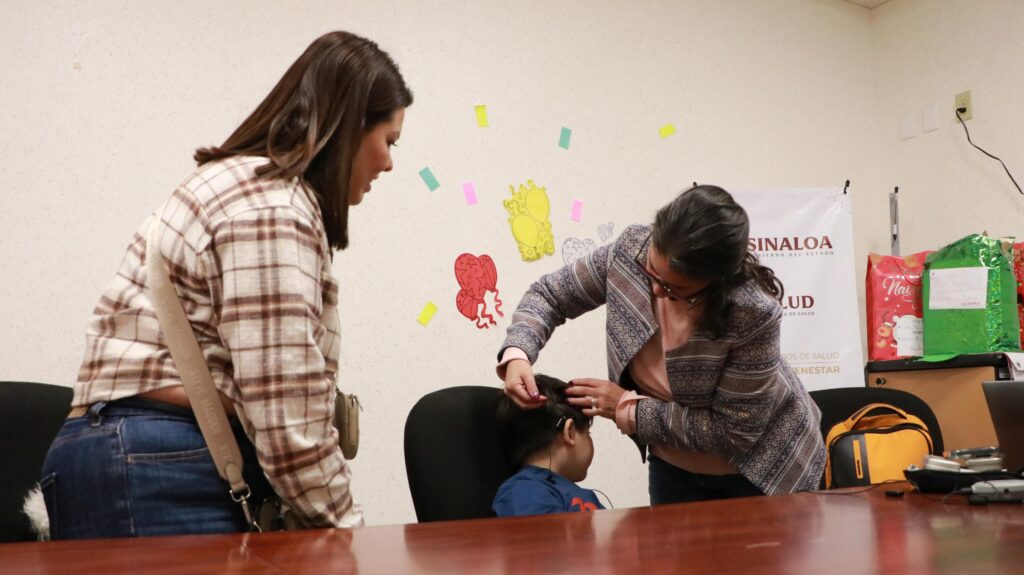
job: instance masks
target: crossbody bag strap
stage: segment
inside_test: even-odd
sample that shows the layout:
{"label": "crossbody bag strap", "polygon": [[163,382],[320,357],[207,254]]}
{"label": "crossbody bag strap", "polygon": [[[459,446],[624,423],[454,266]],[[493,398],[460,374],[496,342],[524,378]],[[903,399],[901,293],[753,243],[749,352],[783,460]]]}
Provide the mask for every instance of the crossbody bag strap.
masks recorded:
{"label": "crossbody bag strap", "polygon": [[169,350],[180,375],[194,414],[217,469],[219,476],[230,484],[230,492],[232,499],[241,505],[247,521],[254,530],[258,528],[252,516],[248,503],[251,492],[243,477],[243,459],[207,364],[176,291],[169,277],[159,246],[159,216],[155,216],[149,228],[146,247],[147,287]]}

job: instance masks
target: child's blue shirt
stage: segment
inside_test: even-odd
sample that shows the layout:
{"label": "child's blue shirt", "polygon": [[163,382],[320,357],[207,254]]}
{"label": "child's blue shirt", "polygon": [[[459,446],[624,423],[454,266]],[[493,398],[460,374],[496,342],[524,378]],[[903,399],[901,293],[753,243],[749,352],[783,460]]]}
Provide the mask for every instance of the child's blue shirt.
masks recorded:
{"label": "child's blue shirt", "polygon": [[561,475],[536,466],[527,465],[500,486],[494,499],[492,508],[499,517],[587,511],[591,511],[604,508],[592,490],[581,488]]}

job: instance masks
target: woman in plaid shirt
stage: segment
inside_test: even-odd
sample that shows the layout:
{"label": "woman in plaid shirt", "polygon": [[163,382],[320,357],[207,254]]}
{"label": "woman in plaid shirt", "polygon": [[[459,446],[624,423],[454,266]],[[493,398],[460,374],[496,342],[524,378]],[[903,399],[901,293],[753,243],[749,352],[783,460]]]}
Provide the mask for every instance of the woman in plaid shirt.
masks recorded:
{"label": "woman in plaid shirt", "polygon": [[339,351],[337,281],[331,276],[331,252],[347,247],[348,207],[359,204],[379,174],[392,169],[390,150],[400,136],[404,115],[413,98],[393,60],[370,40],[345,32],[331,32],[313,41],[258,107],[221,146],[196,150],[198,168],[134,234],[118,271],[93,312],[70,415],[50,449],[41,481],[55,539],[244,531],[248,528],[240,507],[230,497],[227,483],[220,479],[194,417],[149,298],[144,258],[148,228],[153,221],[160,231],[160,251],[229,416],[245,461],[245,478],[256,502],[276,492],[308,526],[361,526],[363,515],[349,488],[351,474],[332,425]]}

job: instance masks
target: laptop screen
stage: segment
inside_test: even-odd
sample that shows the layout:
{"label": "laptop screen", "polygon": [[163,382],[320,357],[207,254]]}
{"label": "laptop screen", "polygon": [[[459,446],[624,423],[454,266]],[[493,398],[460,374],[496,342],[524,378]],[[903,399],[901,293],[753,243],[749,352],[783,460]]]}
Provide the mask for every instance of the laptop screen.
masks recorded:
{"label": "laptop screen", "polygon": [[1024,465],[1024,380],[1004,380],[1000,381],[984,381],[982,384],[1006,469],[1011,473],[1020,474]]}

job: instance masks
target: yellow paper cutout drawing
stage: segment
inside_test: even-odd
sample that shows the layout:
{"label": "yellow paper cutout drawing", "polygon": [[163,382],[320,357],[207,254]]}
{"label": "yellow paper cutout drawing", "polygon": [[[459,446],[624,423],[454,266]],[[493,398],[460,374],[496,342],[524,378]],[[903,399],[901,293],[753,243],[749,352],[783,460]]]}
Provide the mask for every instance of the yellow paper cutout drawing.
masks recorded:
{"label": "yellow paper cutout drawing", "polygon": [[545,188],[536,186],[532,180],[528,180],[526,185],[520,184],[518,191],[510,184],[511,198],[504,200],[503,204],[510,215],[508,220],[514,237],[518,243],[523,261],[534,261],[546,255],[554,255],[554,240],[549,219],[550,203]]}

